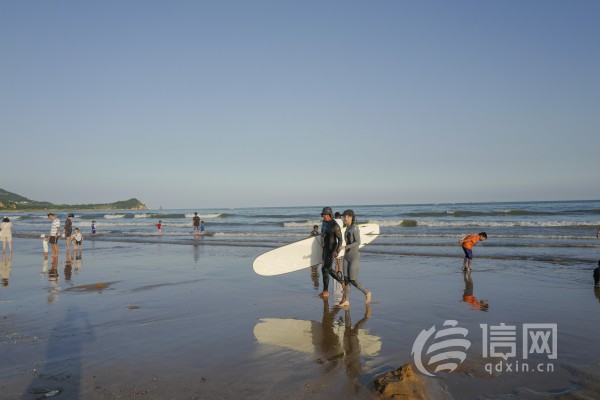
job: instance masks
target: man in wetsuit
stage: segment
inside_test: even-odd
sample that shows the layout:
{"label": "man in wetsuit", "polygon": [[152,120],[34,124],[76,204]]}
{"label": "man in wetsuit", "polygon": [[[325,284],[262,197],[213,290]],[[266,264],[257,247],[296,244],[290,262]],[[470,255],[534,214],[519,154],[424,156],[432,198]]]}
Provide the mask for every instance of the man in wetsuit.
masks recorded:
{"label": "man in wetsuit", "polygon": [[323,235],[323,259],[322,266],[323,288],[323,292],[317,296],[323,298],[328,298],[329,294],[328,291],[329,279],[330,275],[332,277],[343,285],[343,281],[339,278],[333,270],[332,267],[334,259],[338,257],[338,254],[343,243],[343,238],[340,227],[333,218],[333,210],[329,207],[324,207],[321,214],[325,223]]}

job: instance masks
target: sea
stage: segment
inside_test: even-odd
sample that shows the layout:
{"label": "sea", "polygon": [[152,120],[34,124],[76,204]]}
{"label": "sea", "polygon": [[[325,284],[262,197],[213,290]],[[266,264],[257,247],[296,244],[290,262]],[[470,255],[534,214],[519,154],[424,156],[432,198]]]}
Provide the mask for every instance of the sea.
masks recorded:
{"label": "sea", "polygon": [[[589,266],[600,258],[600,241],[596,235],[600,226],[600,200],[587,201],[549,201],[421,204],[332,206],[335,212],[354,209],[358,223],[378,223],[382,234],[361,252],[393,256],[440,257],[463,257],[458,242],[464,234],[486,232],[489,239],[474,248],[475,257],[509,260],[527,260],[563,264],[580,264]],[[208,208],[146,210],[74,211],[73,226],[80,228],[85,240],[153,243],[157,242],[187,245],[243,246],[273,248],[308,237],[313,226],[321,223],[321,206],[303,206],[299,207]],[[13,236],[36,237],[49,232],[50,223],[45,212],[16,212],[7,214],[13,224]],[[205,235],[197,239],[193,238],[192,219],[194,212],[198,212],[206,227]],[[91,221],[96,221],[97,235],[91,236]],[[69,211],[57,213],[62,225]],[[155,225],[162,220],[162,234],[158,233]]]}

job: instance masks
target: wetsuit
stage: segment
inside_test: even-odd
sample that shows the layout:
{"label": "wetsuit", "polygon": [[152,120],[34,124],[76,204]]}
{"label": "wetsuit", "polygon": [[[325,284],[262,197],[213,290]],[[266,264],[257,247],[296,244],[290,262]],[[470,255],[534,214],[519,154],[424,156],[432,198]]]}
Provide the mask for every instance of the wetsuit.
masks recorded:
{"label": "wetsuit", "polygon": [[344,283],[335,273],[332,268],[334,257],[334,253],[339,253],[341,247],[343,242],[343,239],[339,225],[333,219],[327,223],[323,235],[323,262],[322,266],[323,286],[323,291],[328,291],[329,280],[329,276],[331,276],[340,283]]}
{"label": "wetsuit", "polygon": [[349,297],[350,284],[354,285],[357,288],[366,296],[368,292],[361,283],[357,280],[360,264],[360,256],[359,252],[360,238],[360,232],[358,226],[352,225],[346,229],[345,236],[345,240],[346,244],[343,264],[344,278],[346,284],[345,288],[347,300]]}

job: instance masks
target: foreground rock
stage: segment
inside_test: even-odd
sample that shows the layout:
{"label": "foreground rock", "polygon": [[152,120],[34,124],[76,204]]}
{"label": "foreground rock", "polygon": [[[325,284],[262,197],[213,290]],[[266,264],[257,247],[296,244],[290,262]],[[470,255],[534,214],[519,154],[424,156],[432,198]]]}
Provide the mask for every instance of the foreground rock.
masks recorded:
{"label": "foreground rock", "polygon": [[386,398],[397,400],[424,400],[439,399],[443,400],[452,399],[452,397],[436,380],[428,378],[427,379],[415,374],[410,364],[406,364],[396,370],[388,372],[375,379],[374,386],[377,393]]}

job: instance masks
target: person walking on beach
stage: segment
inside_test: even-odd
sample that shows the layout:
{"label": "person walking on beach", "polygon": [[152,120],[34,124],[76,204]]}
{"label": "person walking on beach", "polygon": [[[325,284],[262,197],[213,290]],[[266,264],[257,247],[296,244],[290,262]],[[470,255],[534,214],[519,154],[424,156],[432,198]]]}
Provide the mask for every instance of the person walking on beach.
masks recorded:
{"label": "person walking on beach", "polygon": [[50,233],[49,238],[49,243],[52,247],[53,258],[58,258],[58,243],[59,237],[60,221],[53,213],[49,213],[48,218],[52,221]]}
{"label": "person walking on beach", "polygon": [[200,217],[199,217],[197,212],[195,212],[194,215],[193,219],[193,223],[194,237],[196,237],[200,232]]}
{"label": "person walking on beach", "polygon": [[[66,247],[68,251],[72,242],[72,219],[74,216],[74,214],[70,213],[67,218],[63,229],[66,240]],[[73,247],[75,250],[75,247],[73,243]]]}
{"label": "person walking on beach", "polygon": [[12,224],[8,217],[4,217],[0,225],[0,239],[2,242],[3,254],[5,254],[7,242],[9,249],[9,253],[12,254]]}
{"label": "person walking on beach", "polygon": [[159,221],[156,226],[157,226],[158,233],[161,234],[162,234],[162,222],[160,219]]}
{"label": "person walking on beach", "polygon": [[360,242],[360,231],[357,225],[354,211],[350,209],[343,211],[343,219],[346,229],[344,236],[346,245],[341,247],[345,252],[343,263],[343,271],[345,287],[343,296],[339,306],[349,306],[350,290],[352,284],[365,295],[365,304],[369,304],[371,300],[371,292],[366,289],[358,280],[358,276],[360,265],[360,255],[359,250]]}
{"label": "person walking on beach", "polygon": [[465,255],[463,262],[463,269],[471,269],[473,256],[472,249],[475,244],[480,241],[483,241],[487,239],[487,234],[484,232],[477,234],[466,235],[461,239],[460,243]]}
{"label": "person walking on beach", "polygon": [[331,207],[324,207],[322,211],[321,215],[326,223],[323,235],[323,252],[322,267],[323,291],[317,296],[323,298],[328,298],[329,294],[328,289],[330,276],[342,284],[343,284],[343,280],[339,277],[336,274],[332,269],[334,259],[337,258],[343,244],[343,240],[340,227],[333,219],[333,212]]}

